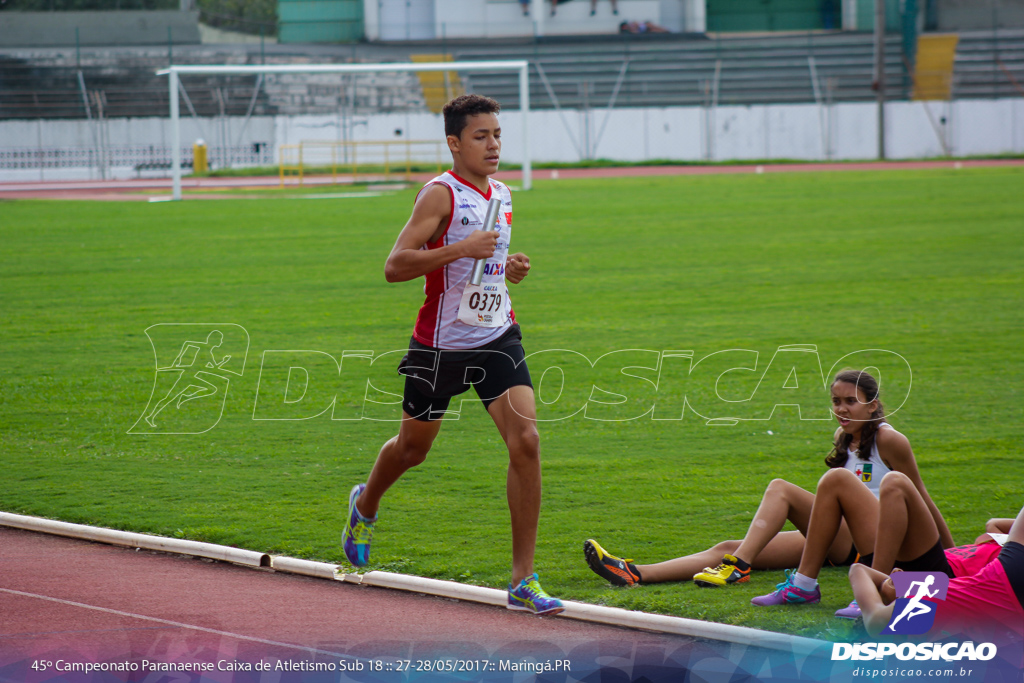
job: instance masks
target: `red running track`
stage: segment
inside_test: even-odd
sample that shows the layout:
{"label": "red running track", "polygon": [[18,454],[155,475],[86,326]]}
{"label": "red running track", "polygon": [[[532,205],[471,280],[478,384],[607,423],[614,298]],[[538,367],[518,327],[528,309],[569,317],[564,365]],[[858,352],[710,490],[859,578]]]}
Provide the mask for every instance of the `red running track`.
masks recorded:
{"label": "red running track", "polygon": [[[495,607],[146,551],[142,551],[0,527],[0,681],[27,683],[47,681],[234,681],[349,680],[347,673],[315,674],[293,670],[316,662],[364,668],[353,680],[463,680],[479,680],[470,675],[439,674],[413,670],[420,661],[456,666],[459,661],[498,668],[504,662],[573,660],[594,663],[600,653],[635,659],[638,653],[680,654],[706,647],[685,638],[605,626],[556,617],[541,618]],[[142,671],[143,663],[202,663],[215,669],[201,673]],[[100,662],[134,662],[141,670],[131,673],[67,671]],[[260,661],[279,669],[268,672],[216,670],[236,666],[244,669]],[[370,666],[385,667],[377,677],[366,678]],[[404,667],[407,660],[410,670],[401,674],[386,667]]]}
{"label": "red running track", "polygon": [[[974,160],[791,163],[781,164],[691,165],[548,169],[534,169],[534,180],[685,175],[704,175],[854,171],[963,169],[991,167],[1024,166],[1024,159],[980,159]],[[151,195],[164,194],[171,189],[171,180],[167,178],[112,181],[49,181],[0,183],[0,199],[28,199],[127,200],[149,201]],[[222,189],[263,189],[279,187],[279,177],[268,177],[183,178],[183,191]],[[333,180],[328,176],[307,176],[303,182],[308,186],[330,185]],[[494,177],[505,182],[520,182],[521,174],[517,171],[498,172]],[[189,198],[218,199],[238,198],[231,195],[193,195]],[[434,174],[414,174],[411,181],[418,183],[428,181]],[[292,180],[287,187],[296,187]]]}

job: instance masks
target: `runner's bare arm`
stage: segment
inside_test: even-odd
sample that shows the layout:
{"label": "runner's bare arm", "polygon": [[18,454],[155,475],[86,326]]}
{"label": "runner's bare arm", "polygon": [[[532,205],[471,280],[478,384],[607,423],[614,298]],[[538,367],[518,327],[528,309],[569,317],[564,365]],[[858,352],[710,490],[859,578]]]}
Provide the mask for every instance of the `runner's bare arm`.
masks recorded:
{"label": "runner's bare arm", "polygon": [[986,522],[985,527],[986,533],[1001,533],[1008,534],[1015,520],[1012,518],[992,518]]}
{"label": "runner's bare arm", "polygon": [[955,546],[951,533],[940,511],[930,497],[920,475],[909,441],[905,436],[894,429],[881,429],[876,432],[876,443],[878,447],[880,456],[890,469],[903,473],[912,481],[928,507],[940,536],[940,541],[943,548],[950,548]]}
{"label": "runner's bare arm", "polygon": [[985,543],[994,540],[990,534],[1008,534],[1015,520],[1011,518],[992,518],[987,521],[985,525],[985,533],[977,537],[973,543],[977,544]]}
{"label": "runner's bare arm", "polygon": [[893,604],[885,605],[882,594],[883,586],[888,579],[886,575],[862,564],[856,563],[849,569],[849,579],[857,604],[861,609],[865,629],[872,635],[877,635],[887,626],[892,616]]}
{"label": "runner's bare arm", "polygon": [[506,268],[505,275],[507,280],[513,284],[518,284],[529,274],[530,266],[530,259],[524,253],[518,253],[509,255],[506,260]]}
{"label": "runner's bare arm", "polygon": [[443,235],[451,215],[451,193],[444,185],[430,185],[418,198],[410,218],[398,237],[385,265],[385,277],[388,282],[400,282],[412,280],[438,269],[460,258],[488,258],[493,255],[497,243],[498,233],[477,230],[461,241],[434,249],[422,250],[423,245],[438,239]]}

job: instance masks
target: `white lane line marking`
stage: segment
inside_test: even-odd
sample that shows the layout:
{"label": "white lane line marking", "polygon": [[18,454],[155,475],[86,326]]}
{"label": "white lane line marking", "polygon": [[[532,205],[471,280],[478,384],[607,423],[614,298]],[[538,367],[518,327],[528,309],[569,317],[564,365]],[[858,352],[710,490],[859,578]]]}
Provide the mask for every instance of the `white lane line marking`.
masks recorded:
{"label": "white lane line marking", "polygon": [[3,635],[0,635],[0,641],[9,640],[31,638],[38,638],[42,636],[53,635],[85,634],[100,633],[121,633],[130,632],[163,630],[169,627],[163,626],[155,626],[151,627],[120,628],[114,629],[88,629],[57,631],[25,632],[21,632]]}
{"label": "white lane line marking", "polygon": [[26,597],[44,600],[61,604],[90,610],[178,627],[272,646],[298,650],[315,654],[321,654],[355,660],[360,659],[344,653],[339,653],[288,643],[258,638],[169,620],[117,610],[36,594],[5,588],[0,588],[0,592]]}

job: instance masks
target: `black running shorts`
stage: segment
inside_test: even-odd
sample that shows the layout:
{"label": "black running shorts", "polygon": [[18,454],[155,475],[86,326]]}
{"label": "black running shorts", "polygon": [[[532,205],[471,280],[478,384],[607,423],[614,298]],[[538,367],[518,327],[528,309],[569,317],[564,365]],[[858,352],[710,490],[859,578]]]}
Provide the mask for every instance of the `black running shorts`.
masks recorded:
{"label": "black running shorts", "polygon": [[1003,547],[997,559],[1003,566],[1010,584],[1020,604],[1024,607],[1024,545],[1008,541]]}
{"label": "black running shorts", "polygon": [[909,561],[895,561],[895,567],[905,571],[928,572],[941,572],[952,578],[956,577],[949,563],[942,546],[940,539],[933,547],[917,558]]}
{"label": "black running shorts", "polygon": [[[864,563],[863,560],[871,556],[866,556],[862,557],[858,552],[856,547],[851,544],[851,548],[849,553],[845,559],[839,563],[835,563],[826,558],[827,565],[833,567],[848,567],[858,562]],[[869,559],[867,563],[871,561]]]}
{"label": "black running shorts", "polygon": [[466,350],[442,350],[427,346],[411,338],[408,352],[399,365],[399,373],[406,377],[403,401],[403,412],[420,421],[435,421],[442,418],[452,397],[462,394],[472,386],[486,408],[513,386],[533,386],[525,358],[520,327],[516,323],[498,339],[482,347]]}

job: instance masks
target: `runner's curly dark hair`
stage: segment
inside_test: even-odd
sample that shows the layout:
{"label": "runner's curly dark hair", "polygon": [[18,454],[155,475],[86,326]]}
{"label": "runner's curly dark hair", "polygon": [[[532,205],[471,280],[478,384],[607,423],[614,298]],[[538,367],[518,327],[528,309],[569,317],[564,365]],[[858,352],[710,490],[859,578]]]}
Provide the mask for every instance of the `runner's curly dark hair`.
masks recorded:
{"label": "runner's curly dark hair", "polygon": [[445,135],[459,137],[467,124],[467,119],[471,116],[482,114],[496,114],[500,112],[500,104],[493,99],[481,95],[467,94],[455,98],[444,105],[443,112],[445,127]]}

